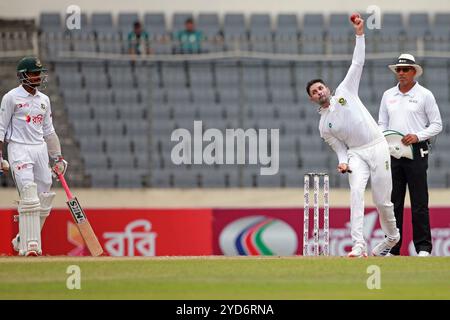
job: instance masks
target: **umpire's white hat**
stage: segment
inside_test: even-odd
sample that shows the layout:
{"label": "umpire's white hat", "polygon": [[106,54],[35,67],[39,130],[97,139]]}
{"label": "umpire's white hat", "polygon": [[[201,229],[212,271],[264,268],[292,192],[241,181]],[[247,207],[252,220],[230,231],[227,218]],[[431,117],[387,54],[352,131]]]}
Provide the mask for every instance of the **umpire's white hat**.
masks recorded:
{"label": "umpire's white hat", "polygon": [[414,56],[410,54],[401,54],[398,59],[396,64],[389,65],[389,68],[392,72],[396,73],[396,69],[397,67],[406,66],[413,67],[416,71],[415,78],[417,78],[421,75],[423,74],[423,70],[421,66],[417,64],[416,64]]}

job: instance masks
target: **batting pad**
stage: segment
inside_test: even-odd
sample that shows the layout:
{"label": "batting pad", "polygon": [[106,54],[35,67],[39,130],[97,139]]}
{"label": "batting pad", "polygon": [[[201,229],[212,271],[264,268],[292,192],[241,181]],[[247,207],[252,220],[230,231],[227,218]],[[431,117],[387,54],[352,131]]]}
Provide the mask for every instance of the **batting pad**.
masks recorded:
{"label": "batting pad", "polygon": [[19,248],[19,254],[24,255],[29,251],[35,251],[39,254],[42,252],[41,247],[40,218],[40,202],[37,193],[37,186],[34,182],[25,186],[20,193],[21,199],[19,202],[18,210],[19,214],[19,233],[20,237]]}
{"label": "batting pad", "polygon": [[44,192],[39,194],[40,206],[40,227],[42,231],[42,229],[46,219],[50,214],[52,207],[52,203],[56,195],[54,192]]}

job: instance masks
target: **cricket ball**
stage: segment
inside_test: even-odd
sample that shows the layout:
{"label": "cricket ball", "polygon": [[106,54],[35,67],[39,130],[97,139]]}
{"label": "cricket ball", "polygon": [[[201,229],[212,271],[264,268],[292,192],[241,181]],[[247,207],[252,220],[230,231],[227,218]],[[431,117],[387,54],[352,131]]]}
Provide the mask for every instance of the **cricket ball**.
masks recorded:
{"label": "cricket ball", "polygon": [[358,13],[353,13],[350,18],[351,22],[354,23],[355,23],[356,19],[357,18],[361,18],[360,14]]}

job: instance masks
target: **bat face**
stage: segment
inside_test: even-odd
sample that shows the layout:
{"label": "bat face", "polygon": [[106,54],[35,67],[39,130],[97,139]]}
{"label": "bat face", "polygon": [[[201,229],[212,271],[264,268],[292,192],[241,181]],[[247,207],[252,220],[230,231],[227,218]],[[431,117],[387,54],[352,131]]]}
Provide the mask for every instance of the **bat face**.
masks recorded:
{"label": "bat face", "polygon": [[91,226],[87,220],[79,224],[77,224],[78,229],[83,238],[84,242],[85,242],[88,249],[92,256],[97,257],[95,256],[100,256],[103,252],[103,250]]}
{"label": "bat face", "polygon": [[77,199],[78,198],[73,198],[66,202],[73,217],[76,222],[77,226],[82,237],[92,256],[98,256],[102,254],[103,250],[81,206]]}

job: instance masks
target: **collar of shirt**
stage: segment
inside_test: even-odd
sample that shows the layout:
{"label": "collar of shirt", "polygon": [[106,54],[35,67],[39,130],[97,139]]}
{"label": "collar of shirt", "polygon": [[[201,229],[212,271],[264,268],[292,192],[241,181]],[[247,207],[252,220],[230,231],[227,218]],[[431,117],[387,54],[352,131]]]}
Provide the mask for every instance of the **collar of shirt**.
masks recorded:
{"label": "collar of shirt", "polygon": [[331,112],[334,111],[335,107],[336,100],[335,96],[331,96],[330,100],[330,104],[329,106],[325,108],[323,107],[319,107],[318,111],[321,115],[327,112],[327,111]]}
{"label": "collar of shirt", "polygon": [[319,114],[322,114],[326,112],[328,108],[325,108],[320,106],[318,109],[316,109]]}
{"label": "collar of shirt", "polygon": [[321,115],[322,115],[329,111],[330,106],[328,107],[319,107],[317,110],[317,112]]}
{"label": "collar of shirt", "polygon": [[399,84],[397,84],[396,89],[396,91],[394,95],[409,95],[412,99],[416,94],[417,89],[418,91],[419,84],[417,80],[415,84],[408,92],[404,93],[402,93],[399,89]]}
{"label": "collar of shirt", "polygon": [[22,97],[36,96],[40,96],[40,93],[38,89],[36,87],[36,91],[35,95],[30,94],[29,92],[24,89],[22,85],[21,84],[18,88],[18,90],[17,94]]}

